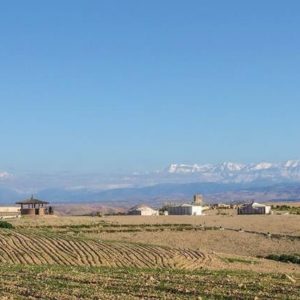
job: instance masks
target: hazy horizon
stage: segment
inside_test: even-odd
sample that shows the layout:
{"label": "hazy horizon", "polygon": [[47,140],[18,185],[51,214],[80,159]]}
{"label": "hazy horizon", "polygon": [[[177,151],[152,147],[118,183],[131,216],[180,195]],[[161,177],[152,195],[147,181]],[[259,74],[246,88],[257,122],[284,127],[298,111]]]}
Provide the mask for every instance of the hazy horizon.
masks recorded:
{"label": "hazy horizon", "polygon": [[179,164],[181,163],[170,164],[157,170],[145,170],[137,172],[73,172],[69,171],[53,172],[46,171],[42,172],[20,172],[18,173],[0,172],[0,193],[11,191],[30,194],[45,190],[70,191],[81,191],[88,190],[93,191],[110,190],[128,188],[137,188],[165,184],[215,183],[249,184],[255,186],[259,186],[263,185],[266,187],[274,184],[283,183],[283,184],[292,183],[300,184],[300,160],[289,160],[277,162],[268,162],[264,161],[255,163],[225,162],[214,164],[209,163],[203,164]]}

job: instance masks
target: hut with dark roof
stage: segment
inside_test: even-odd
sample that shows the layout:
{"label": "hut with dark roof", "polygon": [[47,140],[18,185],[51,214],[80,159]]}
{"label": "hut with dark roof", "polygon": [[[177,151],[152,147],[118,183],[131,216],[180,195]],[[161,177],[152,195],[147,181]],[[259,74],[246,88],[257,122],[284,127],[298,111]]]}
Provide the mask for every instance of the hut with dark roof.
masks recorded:
{"label": "hut with dark roof", "polygon": [[53,214],[53,210],[52,207],[48,207],[47,205],[49,204],[48,202],[37,199],[36,199],[32,196],[31,198],[26,200],[15,203],[21,205],[21,215],[30,215],[28,216],[40,215]]}

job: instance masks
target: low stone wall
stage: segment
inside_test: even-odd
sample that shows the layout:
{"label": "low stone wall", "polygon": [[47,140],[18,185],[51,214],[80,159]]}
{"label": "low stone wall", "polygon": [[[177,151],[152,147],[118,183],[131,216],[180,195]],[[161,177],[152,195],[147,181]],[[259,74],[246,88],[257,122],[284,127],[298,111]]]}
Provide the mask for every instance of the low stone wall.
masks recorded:
{"label": "low stone wall", "polygon": [[38,214],[35,212],[39,209],[31,208],[25,208],[21,209],[21,215],[34,215]]}
{"label": "low stone wall", "polygon": [[42,208],[25,208],[21,209],[21,215],[45,215],[46,213],[46,212],[44,207],[40,207]]}

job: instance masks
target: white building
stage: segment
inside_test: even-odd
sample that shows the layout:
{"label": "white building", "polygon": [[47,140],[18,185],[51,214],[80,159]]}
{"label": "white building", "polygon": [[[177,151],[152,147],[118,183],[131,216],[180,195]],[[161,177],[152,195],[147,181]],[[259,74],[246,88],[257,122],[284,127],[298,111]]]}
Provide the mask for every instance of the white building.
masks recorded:
{"label": "white building", "polygon": [[138,205],[133,207],[128,211],[129,216],[130,215],[134,215],[149,216],[157,216],[159,215],[159,211],[152,208],[146,205]]}
{"label": "white building", "polygon": [[202,215],[203,207],[198,205],[187,204],[184,204],[176,206],[171,206],[167,208],[168,214],[171,215],[190,215],[197,216]]}
{"label": "white building", "polygon": [[239,215],[254,214],[271,214],[271,206],[266,205],[254,202],[246,204],[244,204],[238,208],[238,213]]}
{"label": "white building", "polygon": [[2,206],[1,208],[0,206],[0,219],[4,219],[13,218],[20,216],[20,208],[18,207],[7,207]]}

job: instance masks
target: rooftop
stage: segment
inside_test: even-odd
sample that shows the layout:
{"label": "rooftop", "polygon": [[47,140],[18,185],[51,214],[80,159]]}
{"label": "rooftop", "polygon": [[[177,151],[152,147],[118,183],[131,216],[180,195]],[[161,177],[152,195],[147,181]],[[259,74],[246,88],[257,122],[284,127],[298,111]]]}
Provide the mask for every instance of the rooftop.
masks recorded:
{"label": "rooftop", "polygon": [[37,199],[35,199],[32,195],[30,199],[23,200],[25,201],[16,202],[16,204],[49,204],[49,202],[44,201]]}
{"label": "rooftop", "polygon": [[255,207],[264,207],[268,206],[260,203],[254,202],[250,202],[252,203],[246,203],[242,205],[242,207],[246,207],[250,206]]}
{"label": "rooftop", "polygon": [[143,204],[139,204],[141,205],[137,205],[129,209],[131,210],[128,211],[139,210],[146,210],[148,209],[153,210],[153,208],[149,207],[150,206]]}

